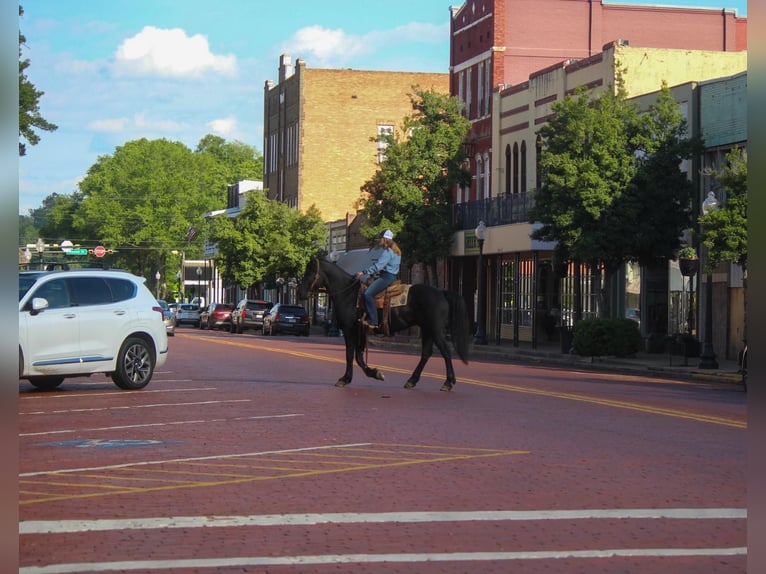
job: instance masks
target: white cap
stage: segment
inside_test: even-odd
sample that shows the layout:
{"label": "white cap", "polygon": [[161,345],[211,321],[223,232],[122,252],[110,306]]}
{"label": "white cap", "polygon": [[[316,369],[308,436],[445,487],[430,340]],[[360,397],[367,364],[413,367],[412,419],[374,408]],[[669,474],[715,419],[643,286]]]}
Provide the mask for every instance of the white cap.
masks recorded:
{"label": "white cap", "polygon": [[394,236],[391,230],[388,229],[383,232],[382,237],[386,239],[392,240]]}

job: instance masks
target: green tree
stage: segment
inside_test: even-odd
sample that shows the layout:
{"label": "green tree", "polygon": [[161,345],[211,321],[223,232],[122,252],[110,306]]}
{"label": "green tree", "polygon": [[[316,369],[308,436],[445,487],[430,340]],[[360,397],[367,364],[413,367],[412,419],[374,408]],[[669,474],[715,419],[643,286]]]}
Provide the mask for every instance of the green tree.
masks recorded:
{"label": "green tree", "polygon": [[155,140],[140,139],[128,142],[116,148],[115,154],[99,157],[78,187],[83,198],[73,216],[73,226],[80,237],[88,237],[118,251],[112,262],[130,269],[139,275],[152,276],[156,270],[164,270],[164,262],[168,251],[185,247],[187,258],[202,256],[201,237],[190,246],[185,246],[189,226],[199,230],[204,229],[204,213],[225,206],[226,198],[227,171],[218,160],[209,154],[193,154],[184,144],[163,139]]}
{"label": "green tree", "polygon": [[[603,271],[607,285],[625,261],[637,261],[647,265],[673,257],[679,245],[682,231],[690,226],[692,186],[680,168],[681,161],[698,149],[699,141],[688,139],[686,123],[668,89],[663,84],[656,102],[640,115],[636,104],[628,101],[619,79],[616,87],[594,98],[582,90],[552,105],[556,116],[539,131],[544,139],[541,159],[542,187],[536,195],[534,208],[530,211],[530,221],[541,225],[532,234],[532,238],[556,242],[555,259],[581,261]],[[601,289],[601,316],[610,315],[606,290]]]}
{"label": "green tree", "polygon": [[385,157],[378,171],[362,187],[362,209],[367,221],[365,235],[370,239],[377,238],[383,229],[389,228],[394,232],[409,264],[422,263],[430,273],[432,282],[436,282],[436,262],[448,256],[455,229],[451,222],[452,191],[455,185],[466,184],[471,174],[463,167],[464,153],[462,146],[471,124],[460,112],[460,103],[456,98],[430,90],[424,90],[415,86],[410,97],[413,113],[405,118],[400,131],[379,137],[386,144]]}
{"label": "green tree", "polygon": [[195,150],[196,153],[205,154],[210,154],[218,160],[227,170],[227,182],[233,183],[247,179],[254,180],[260,180],[263,175],[263,159],[261,154],[253,147],[239,141],[228,142],[219,136],[209,134],[201,138]]}
{"label": "green tree", "polygon": [[[59,127],[43,118],[39,110],[39,100],[45,93],[38,90],[29,80],[25,72],[30,64],[30,59],[22,59],[22,48],[27,40],[19,31],[19,136],[30,145],[35,145],[39,143],[40,137],[34,130],[54,131]],[[26,156],[26,143],[19,141],[19,156]],[[19,18],[23,16],[23,7],[19,4]]]}
{"label": "green tree", "polygon": [[699,217],[703,242],[708,248],[708,269],[712,271],[722,261],[729,261],[740,265],[745,271],[747,267],[747,211],[748,207],[747,184],[747,151],[737,146],[727,154],[725,165],[718,169],[711,169],[707,173],[712,176],[725,195],[721,202],[721,209]]}
{"label": "green tree", "polygon": [[297,277],[305,268],[310,258],[326,240],[327,230],[317,209],[313,206],[304,214],[280,202],[269,200],[261,192],[251,192],[248,196],[246,205],[236,218],[230,219],[222,215],[212,220],[210,230],[211,240],[217,242],[218,252],[216,262],[223,278],[245,288],[256,286],[263,282],[271,285],[279,277]]}

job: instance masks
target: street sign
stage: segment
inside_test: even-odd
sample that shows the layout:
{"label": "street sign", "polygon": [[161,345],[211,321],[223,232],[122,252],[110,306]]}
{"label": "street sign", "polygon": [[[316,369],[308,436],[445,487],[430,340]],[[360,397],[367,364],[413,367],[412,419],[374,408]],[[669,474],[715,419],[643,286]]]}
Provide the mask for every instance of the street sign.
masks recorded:
{"label": "street sign", "polygon": [[102,257],[105,255],[106,251],[105,247],[100,245],[94,248],[94,255],[97,257]]}
{"label": "street sign", "polygon": [[65,255],[69,256],[76,255],[87,255],[88,253],[88,249],[86,248],[73,248],[65,252]]}

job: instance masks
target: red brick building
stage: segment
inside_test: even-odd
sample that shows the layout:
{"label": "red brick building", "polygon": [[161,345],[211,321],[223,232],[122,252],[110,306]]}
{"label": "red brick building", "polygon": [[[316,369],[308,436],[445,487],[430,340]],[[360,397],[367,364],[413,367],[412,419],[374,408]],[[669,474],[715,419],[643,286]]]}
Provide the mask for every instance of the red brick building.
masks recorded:
{"label": "red brick building", "polygon": [[472,120],[470,155],[474,181],[470,189],[458,190],[456,202],[464,202],[490,197],[493,162],[491,154],[492,92],[500,85],[506,87],[526,82],[532,73],[566,60],[587,58],[602,51],[604,45],[620,39],[634,45],[647,47],[723,51],[745,51],[747,46],[747,19],[738,17],[734,10],[697,8],[663,7],[652,5],[625,5],[594,0],[470,0],[461,6],[452,8],[450,54],[450,93],[464,102],[466,116]]}

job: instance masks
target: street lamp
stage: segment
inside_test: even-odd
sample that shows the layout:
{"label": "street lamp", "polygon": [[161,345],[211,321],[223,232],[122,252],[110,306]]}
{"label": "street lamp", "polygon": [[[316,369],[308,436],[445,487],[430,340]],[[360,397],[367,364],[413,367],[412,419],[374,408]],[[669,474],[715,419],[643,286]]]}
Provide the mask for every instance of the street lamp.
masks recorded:
{"label": "street lamp", "polygon": [[38,238],[35,245],[37,253],[38,253],[40,270],[43,268],[43,256],[45,249],[45,244],[43,238]]}
{"label": "street lamp", "polygon": [[160,282],[161,275],[159,271],[159,270],[155,273],[156,287],[156,298],[159,299],[160,293],[159,294]]}
{"label": "street lamp", "polygon": [[[708,263],[706,254],[705,266],[707,267],[706,280],[705,305],[705,326],[703,350],[700,356],[700,362],[698,366],[701,369],[718,369],[718,365],[712,343],[713,307],[712,303],[713,291],[713,275]],[[714,192],[710,191],[702,204],[702,212],[704,216],[713,213],[719,209],[720,205],[715,196]]]}
{"label": "street lamp", "polygon": [[474,344],[483,345],[488,345],[485,329],[485,295],[484,274],[483,247],[486,236],[486,224],[481,220],[475,230],[475,233],[479,248],[478,269],[478,278],[477,287],[478,293],[477,308],[477,329],[474,340]]}

